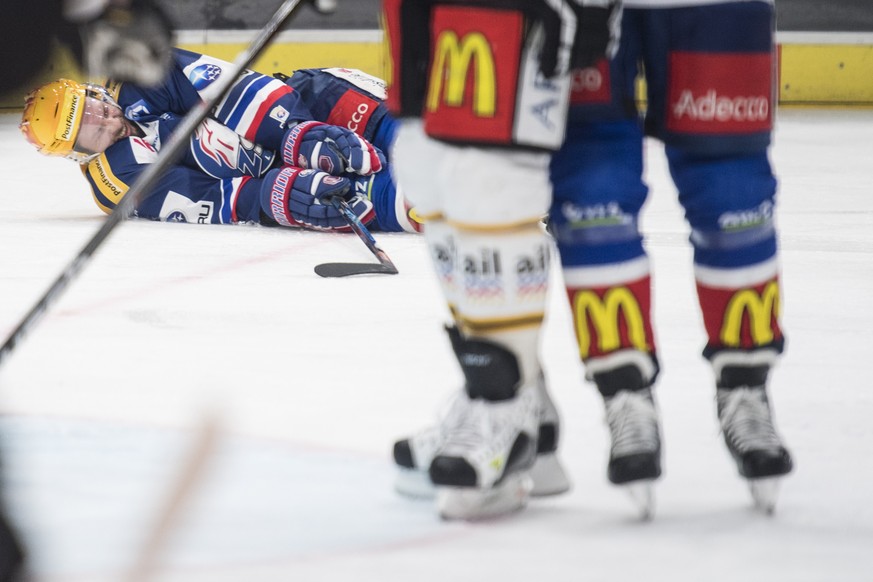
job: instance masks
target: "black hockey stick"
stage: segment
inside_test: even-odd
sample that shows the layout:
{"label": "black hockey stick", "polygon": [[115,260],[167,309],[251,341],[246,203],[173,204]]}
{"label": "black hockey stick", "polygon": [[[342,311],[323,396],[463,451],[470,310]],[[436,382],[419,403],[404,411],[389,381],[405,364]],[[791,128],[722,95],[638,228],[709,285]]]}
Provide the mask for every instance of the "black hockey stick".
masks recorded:
{"label": "black hockey stick", "polygon": [[350,227],[366,245],[379,261],[379,264],[369,263],[325,263],[317,265],[314,269],[319,276],[327,278],[332,278],[366,274],[398,274],[397,268],[383,250],[379,248],[374,238],[345,200],[339,196],[333,196],[330,203],[344,216]]}
{"label": "black hockey stick", "polygon": [[99,229],[60,274],[4,342],[0,351],[0,364],[67,288],[89,262],[93,254],[120,223],[131,215],[142,195],[154,185],[164,172],[181,154],[194,132],[216,104],[220,102],[243,71],[258,57],[280,28],[303,0],[285,0],[245,52],[236,59],[233,69],[220,76],[215,86],[216,93],[212,99],[201,102],[186,115],[171,137],[161,150],[155,162],[146,168]]}

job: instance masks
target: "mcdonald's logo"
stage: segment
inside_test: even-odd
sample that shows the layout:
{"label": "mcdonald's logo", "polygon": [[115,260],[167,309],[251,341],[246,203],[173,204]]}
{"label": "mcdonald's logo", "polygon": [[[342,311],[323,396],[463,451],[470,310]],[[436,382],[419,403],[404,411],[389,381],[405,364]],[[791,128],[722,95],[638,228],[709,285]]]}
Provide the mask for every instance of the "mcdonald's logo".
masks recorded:
{"label": "mcdonald's logo", "polygon": [[726,307],[720,338],[724,345],[730,347],[739,347],[741,343],[741,334],[744,318],[744,314],[748,313],[749,329],[753,344],[757,346],[769,344],[774,341],[775,336],[773,322],[774,318],[778,319],[780,306],[778,281],[769,281],[760,294],[753,289],[745,289],[737,292],[730,299]]}
{"label": "mcdonald's logo", "polygon": [[470,67],[474,67],[472,106],[474,114],[481,117],[494,117],[496,110],[496,69],[494,56],[487,38],[480,32],[471,32],[460,38],[453,30],[443,30],[436,41],[426,105],[429,112],[438,110],[442,99],[448,105],[454,107],[462,107],[467,87],[467,79]]}
{"label": "mcdonald's logo", "polygon": [[642,311],[635,295],[626,287],[616,287],[608,289],[602,299],[593,291],[584,289],[573,296],[573,310],[581,357],[585,359],[591,355],[592,339],[589,333],[588,321],[591,320],[596,337],[596,345],[598,353],[606,353],[623,347],[620,327],[619,314],[623,314],[627,330],[627,340],[630,346],[642,351],[649,351],[646,333],[646,326]]}

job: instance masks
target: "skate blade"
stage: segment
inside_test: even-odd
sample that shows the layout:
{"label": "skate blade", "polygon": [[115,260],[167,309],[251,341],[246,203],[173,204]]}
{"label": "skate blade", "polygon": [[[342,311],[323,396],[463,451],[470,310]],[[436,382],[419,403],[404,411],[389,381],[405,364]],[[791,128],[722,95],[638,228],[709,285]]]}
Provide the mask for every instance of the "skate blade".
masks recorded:
{"label": "skate blade", "polygon": [[[533,483],[533,487],[530,493],[530,497],[545,497],[558,495],[568,492],[571,486],[569,479],[560,461],[555,453],[545,453],[537,456],[530,473]],[[427,472],[414,469],[399,468],[394,483],[394,488],[397,493],[405,497],[415,500],[430,500],[436,497],[436,488],[431,481]]]}
{"label": "skate blade", "polygon": [[622,486],[628,494],[638,512],[639,516],[642,521],[650,521],[653,519],[655,510],[654,485],[654,480],[638,480],[626,484]]}
{"label": "skate blade", "polygon": [[488,489],[449,487],[436,487],[437,508],[440,517],[446,520],[462,520],[473,521],[497,517],[518,511],[525,507],[533,485],[530,476],[526,474],[515,474],[506,478],[503,482],[496,486]]}
{"label": "skate blade", "polygon": [[531,497],[544,497],[562,494],[570,490],[570,481],[564,469],[555,453],[544,453],[538,455],[530,473],[533,483],[533,488],[531,491]]}
{"label": "skate blade", "polygon": [[395,478],[394,487],[396,492],[405,497],[416,500],[432,500],[436,495],[436,489],[426,471],[411,469],[400,468]]}
{"label": "skate blade", "polygon": [[768,515],[773,515],[779,491],[780,481],[780,477],[765,477],[767,478],[749,479],[748,484],[756,508]]}

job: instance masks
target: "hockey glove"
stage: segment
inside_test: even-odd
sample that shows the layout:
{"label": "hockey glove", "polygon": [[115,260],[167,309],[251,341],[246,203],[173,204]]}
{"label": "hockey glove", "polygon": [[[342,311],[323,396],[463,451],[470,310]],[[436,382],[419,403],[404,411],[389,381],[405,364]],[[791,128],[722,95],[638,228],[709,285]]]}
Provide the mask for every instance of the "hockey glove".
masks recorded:
{"label": "hockey glove", "polygon": [[351,208],[365,225],[375,217],[372,203],[365,198],[354,193],[349,179],[330,175],[324,172],[288,167],[268,171],[260,191],[261,205],[263,212],[280,225],[332,231],[347,232],[351,230],[345,218],[329,201],[332,196],[341,196],[346,200]]}
{"label": "hockey glove", "polygon": [[306,169],[316,169],[337,176],[347,172],[363,175],[368,175],[380,171],[385,164],[385,157],[380,150],[350,130],[316,121],[306,121],[298,124],[288,130],[283,138],[283,146],[282,153],[284,161],[288,165]]}

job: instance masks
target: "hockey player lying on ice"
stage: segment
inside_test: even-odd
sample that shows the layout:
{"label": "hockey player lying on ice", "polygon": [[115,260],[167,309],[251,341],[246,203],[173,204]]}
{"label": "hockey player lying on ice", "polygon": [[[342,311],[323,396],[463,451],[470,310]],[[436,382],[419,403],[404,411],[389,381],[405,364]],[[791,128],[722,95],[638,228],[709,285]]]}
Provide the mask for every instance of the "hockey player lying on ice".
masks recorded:
{"label": "hockey player lying on ice", "polygon": [[[392,182],[384,153],[394,137],[395,124],[383,105],[384,83],[360,71],[345,69],[300,70],[283,80],[246,70],[195,133],[184,155],[137,204],[135,216],[157,220],[221,224],[244,222],[341,231],[348,230],[346,221],[326,199],[341,194],[364,223],[383,231],[415,231],[419,228]],[[70,158],[80,163],[98,206],[107,213],[113,209],[145,166],[155,160],[160,149],[189,110],[214,90],[214,82],[232,65],[208,56],[182,50],[174,50],[174,64],[163,83],[151,89],[112,81],[103,86],[61,79],[38,88],[28,95],[20,127],[26,138],[44,154]]]}

